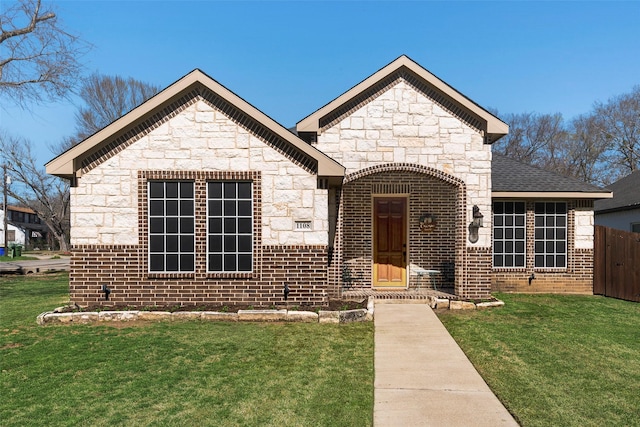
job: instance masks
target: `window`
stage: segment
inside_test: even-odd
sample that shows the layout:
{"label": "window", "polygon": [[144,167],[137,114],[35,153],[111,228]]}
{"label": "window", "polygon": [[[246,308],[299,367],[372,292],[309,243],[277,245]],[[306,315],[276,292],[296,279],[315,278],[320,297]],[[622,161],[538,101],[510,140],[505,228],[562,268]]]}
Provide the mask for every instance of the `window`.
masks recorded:
{"label": "window", "polygon": [[251,272],[253,268],[253,222],[252,183],[244,181],[237,182],[225,181],[207,182],[207,272]]}
{"label": "window", "polygon": [[640,233],[640,223],[636,223],[638,222],[634,223],[631,223],[631,231],[636,233]]}
{"label": "window", "polygon": [[148,185],[149,239],[149,272],[193,272],[195,268],[195,227],[194,204],[194,183],[190,181],[150,181]]}
{"label": "window", "polygon": [[495,201],[493,204],[493,263],[494,267],[525,267],[526,259],[525,249],[526,247],[526,215],[525,202],[518,201],[514,202],[510,201]]}
{"label": "window", "polygon": [[537,202],[535,205],[535,241],[534,245],[535,251],[535,268],[565,268],[567,264],[567,205],[563,202]]}

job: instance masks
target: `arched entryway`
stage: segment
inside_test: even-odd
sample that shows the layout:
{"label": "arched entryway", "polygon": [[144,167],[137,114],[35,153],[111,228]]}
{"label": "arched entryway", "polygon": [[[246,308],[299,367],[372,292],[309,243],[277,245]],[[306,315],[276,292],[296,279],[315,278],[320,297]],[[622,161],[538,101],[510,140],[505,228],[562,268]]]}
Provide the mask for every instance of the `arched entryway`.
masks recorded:
{"label": "arched entryway", "polygon": [[[464,183],[458,179],[435,169],[419,165],[407,164],[387,164],[364,169],[347,176],[342,188],[340,205],[338,235],[341,246],[341,263],[342,279],[352,280],[347,286],[368,289],[409,289],[434,285],[455,294],[463,284],[465,235],[464,222],[466,191]],[[425,271],[439,271],[433,278]]]}

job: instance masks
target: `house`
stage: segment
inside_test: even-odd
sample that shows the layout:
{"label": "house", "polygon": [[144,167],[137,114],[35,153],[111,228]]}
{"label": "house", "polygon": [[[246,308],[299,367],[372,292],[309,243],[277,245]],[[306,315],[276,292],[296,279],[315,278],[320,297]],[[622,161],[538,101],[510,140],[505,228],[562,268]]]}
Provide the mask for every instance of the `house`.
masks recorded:
{"label": "house", "polygon": [[[492,143],[509,132],[506,124],[407,57],[403,55],[304,119],[291,132],[202,72],[196,69],[145,103],[48,163],[46,172],[71,180],[71,299],[79,305],[104,303],[103,284],[111,289],[111,302],[133,305],[228,303],[267,305],[283,303],[286,288],[293,303],[325,304],[329,297],[341,295],[346,284],[368,292],[401,291],[423,285],[426,278],[464,298],[487,298],[493,288],[517,288],[524,280],[532,291],[548,290],[589,293],[593,252],[593,199],[609,195],[608,191],[544,177],[542,172],[518,174],[520,164],[501,163],[503,174],[516,173],[519,180],[505,183],[498,194],[492,193]],[[544,242],[544,260],[538,264],[538,242]],[[547,181],[558,185],[548,189],[534,187]],[[531,188],[526,185],[526,177],[535,178]]]}
{"label": "house", "polygon": [[[42,223],[40,219],[33,210],[29,208],[9,205],[7,208],[7,244],[19,244],[29,248],[40,247],[48,247],[48,230],[45,224]],[[4,248],[6,246],[4,240],[5,236],[4,229],[4,211],[0,210],[0,247]]]}
{"label": "house", "polygon": [[600,225],[625,231],[640,232],[640,171],[636,171],[608,186],[608,189],[613,190],[613,198],[595,201],[595,221],[596,225]]}

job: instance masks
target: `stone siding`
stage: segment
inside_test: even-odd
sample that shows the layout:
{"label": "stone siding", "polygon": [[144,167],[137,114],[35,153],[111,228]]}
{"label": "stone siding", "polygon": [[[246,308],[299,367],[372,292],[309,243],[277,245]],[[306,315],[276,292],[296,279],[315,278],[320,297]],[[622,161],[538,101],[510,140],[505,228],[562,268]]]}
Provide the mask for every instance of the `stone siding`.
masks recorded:
{"label": "stone siding", "polygon": [[[71,245],[139,245],[138,218],[138,171],[152,170],[183,171],[262,171],[263,210],[262,237],[265,245],[326,245],[328,225],[327,212],[327,190],[317,188],[317,176],[291,160],[202,99],[197,99],[182,111],[128,145],[94,167],[87,169],[78,182],[78,186],[71,189]],[[294,231],[295,220],[312,222],[312,231]]]}
{"label": "stone siding", "polygon": [[477,205],[485,215],[485,227],[480,230],[479,240],[475,245],[467,242],[467,246],[490,247],[491,238],[489,213],[491,209],[491,147],[485,144],[481,132],[435,102],[401,77],[393,83],[384,91],[354,111],[321,129],[315,147],[345,166],[348,174],[376,165],[399,163],[415,164],[433,168],[459,179],[466,184],[468,205],[466,215],[469,223],[471,219],[472,206]]}
{"label": "stone siding", "polygon": [[[490,294],[491,238],[491,149],[484,141],[482,131],[429,97],[421,90],[403,78],[398,78],[384,89],[377,92],[364,102],[326,124],[319,132],[315,147],[345,166],[348,182],[343,189],[342,214],[336,247],[341,247],[343,253],[335,261],[349,267],[360,286],[370,287],[372,282],[373,252],[372,244],[371,199],[383,185],[405,184],[411,190],[395,192],[409,194],[408,286],[415,286],[418,279],[413,272],[418,268],[440,270],[439,285],[445,285],[462,297],[486,297]],[[479,229],[479,239],[475,244],[468,241],[466,228],[472,219],[472,209],[476,204],[484,215],[484,227]],[[430,234],[419,232],[419,216],[425,213],[432,213],[438,217],[438,227]],[[350,179],[377,167],[387,172],[356,179]]]}
{"label": "stone siding", "polygon": [[581,249],[594,249],[594,220],[593,201],[588,200],[578,202],[575,211],[575,247]]}

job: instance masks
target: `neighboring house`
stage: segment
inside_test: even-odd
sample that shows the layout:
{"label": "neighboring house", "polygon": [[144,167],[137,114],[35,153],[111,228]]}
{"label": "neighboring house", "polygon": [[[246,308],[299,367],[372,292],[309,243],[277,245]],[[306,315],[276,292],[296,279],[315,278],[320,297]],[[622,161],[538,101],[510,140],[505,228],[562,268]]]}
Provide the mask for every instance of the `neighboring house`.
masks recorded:
{"label": "neighboring house", "polygon": [[[7,220],[8,224],[7,231],[7,244],[19,244],[27,247],[31,249],[35,247],[47,247],[47,228],[33,210],[29,208],[13,206],[7,206],[8,213]],[[0,247],[5,247],[4,238],[4,213],[0,208]]]}
{"label": "neighboring house", "polygon": [[600,225],[625,231],[640,232],[640,171],[636,171],[608,186],[607,188],[613,191],[613,199],[600,200],[595,203],[595,221],[596,225]]}
{"label": "neighboring house", "polygon": [[[285,284],[294,303],[324,304],[347,284],[369,291],[403,290],[423,283],[425,273],[439,271],[434,280],[464,298],[487,298],[493,288],[516,286],[535,272],[531,291],[590,292],[593,251],[593,198],[609,196],[609,192],[552,177],[546,179],[559,186],[535,191],[525,185],[529,176],[539,186],[545,172],[517,174],[527,166],[502,162],[504,173],[514,168],[519,180],[503,184],[500,194],[492,194],[492,143],[509,132],[506,124],[403,55],[298,123],[294,134],[197,69],[156,96],[47,164],[47,172],[71,180],[71,299],[81,306],[103,302],[102,285],[111,288],[111,302],[134,305],[153,304],[247,303],[263,305],[283,303]],[[553,238],[544,237],[544,261],[538,265],[538,233],[548,236],[553,229]],[[501,221],[500,251],[492,251],[495,237],[492,223]]]}

